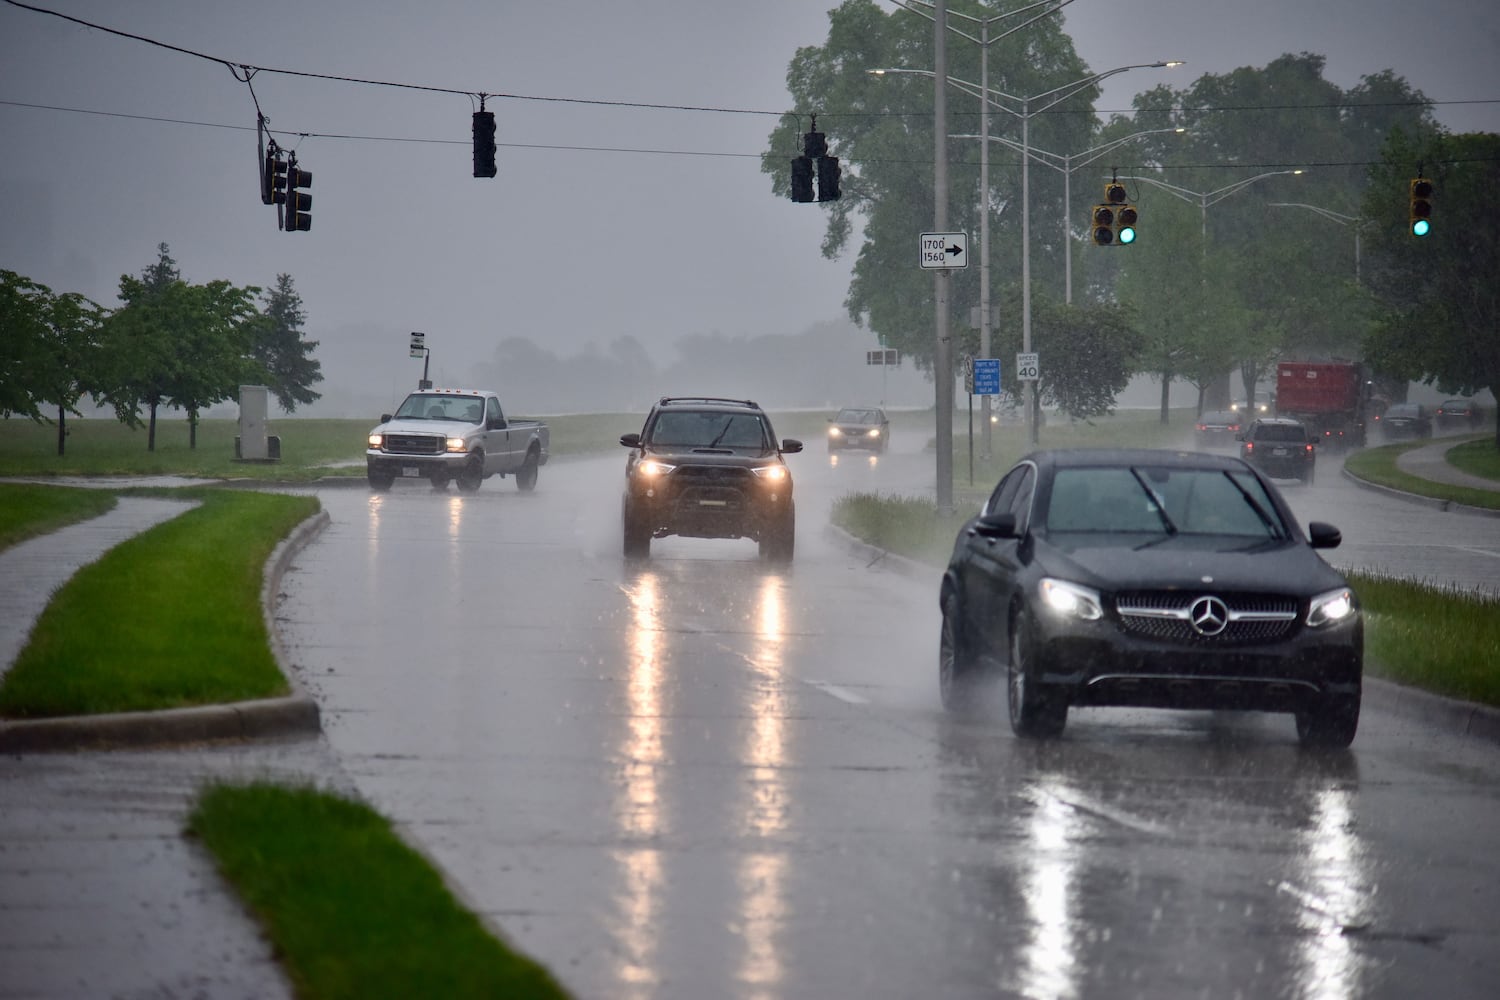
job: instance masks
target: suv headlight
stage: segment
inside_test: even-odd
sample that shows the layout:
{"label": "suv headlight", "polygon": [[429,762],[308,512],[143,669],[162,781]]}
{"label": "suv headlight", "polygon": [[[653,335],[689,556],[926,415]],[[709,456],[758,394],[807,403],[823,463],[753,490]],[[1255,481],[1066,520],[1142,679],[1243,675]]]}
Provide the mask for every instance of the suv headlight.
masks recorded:
{"label": "suv headlight", "polygon": [[1103,613],[1100,597],[1097,591],[1069,582],[1053,578],[1043,578],[1038,585],[1043,606],[1059,616],[1091,621],[1100,619]]}
{"label": "suv headlight", "polygon": [[788,478],[788,472],[784,465],[776,464],[752,468],[752,473],[760,479],[772,482],[785,482]]}
{"label": "suv headlight", "polygon": [[676,466],[672,464],[662,462],[655,459],[644,459],[636,467],[637,474],[647,478],[658,478],[675,470]]}
{"label": "suv headlight", "polygon": [[1310,602],[1306,623],[1310,627],[1314,628],[1330,626],[1348,620],[1357,614],[1358,606],[1353,592],[1348,588],[1342,588],[1315,596]]}
{"label": "suv headlight", "polygon": [[372,433],[368,435],[368,446],[372,448],[379,449],[383,447],[383,434]]}

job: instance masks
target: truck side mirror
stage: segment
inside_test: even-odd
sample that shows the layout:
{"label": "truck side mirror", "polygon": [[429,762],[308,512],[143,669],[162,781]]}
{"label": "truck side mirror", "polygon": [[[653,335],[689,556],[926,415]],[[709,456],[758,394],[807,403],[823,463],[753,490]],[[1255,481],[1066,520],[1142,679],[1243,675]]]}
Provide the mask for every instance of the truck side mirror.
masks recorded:
{"label": "truck side mirror", "polygon": [[380,417],[379,423],[387,423],[392,419],[392,415],[388,413],[383,413]]}
{"label": "truck side mirror", "polygon": [[632,448],[640,447],[641,439],[639,432],[631,432],[620,436],[619,441],[621,445]]}

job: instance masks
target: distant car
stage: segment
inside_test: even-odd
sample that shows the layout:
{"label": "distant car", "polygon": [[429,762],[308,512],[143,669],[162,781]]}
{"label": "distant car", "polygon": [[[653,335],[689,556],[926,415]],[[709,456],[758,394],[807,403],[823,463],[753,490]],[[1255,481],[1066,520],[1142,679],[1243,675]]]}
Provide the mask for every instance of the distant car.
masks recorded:
{"label": "distant car", "polygon": [[889,422],[883,409],[874,407],[845,407],[829,420],[828,435],[828,448],[830,452],[846,449],[864,449],[882,453],[886,451],[889,439]]}
{"label": "distant car", "polygon": [[1338,546],[1342,536],[1331,524],[1311,522],[1305,538],[1285,500],[1272,483],[1237,457],[1180,451],[1071,449],[1035,452],[1023,458],[1004,475],[978,514],[959,530],[940,588],[939,692],[946,711],[971,714],[983,705],[986,682],[1004,677],[1010,726],[1023,739],[1059,736],[1074,705],[1292,712],[1303,744],[1346,748],[1354,739],[1360,711],[1363,662],[1363,626],[1357,597],[1343,576],[1314,551]]}
{"label": "distant car", "polygon": [[1205,411],[1195,424],[1195,438],[1198,446],[1202,447],[1233,443],[1243,424],[1243,419],[1239,413],[1232,411]]}
{"label": "distant car", "polygon": [[1458,398],[1446,400],[1434,410],[1435,425],[1440,429],[1456,428],[1461,429],[1474,429],[1481,425],[1483,418],[1482,412],[1471,399]]}
{"label": "distant car", "polygon": [[1430,438],[1433,432],[1432,416],[1426,405],[1415,403],[1398,403],[1388,407],[1380,418],[1380,423],[1384,437],[1391,440],[1403,438]]}
{"label": "distant car", "polygon": [[1267,416],[1271,415],[1274,403],[1268,393],[1256,392],[1253,401],[1242,399],[1234,401],[1231,405],[1230,410],[1248,419],[1254,416]]}
{"label": "distant car", "polygon": [[1316,442],[1305,426],[1299,422],[1288,418],[1262,418],[1251,421],[1237,438],[1241,443],[1240,457],[1267,476],[1280,479],[1298,479],[1305,483],[1312,483],[1314,479],[1316,456]]}
{"label": "distant car", "polygon": [[757,542],[762,560],[783,564],[791,562],[794,553],[795,517],[792,476],[782,456],[803,451],[803,442],[792,438],[777,441],[767,413],[753,401],[708,397],[663,397],[650,409],[641,431],[620,435],[620,444],[629,448],[622,499],[622,553],[629,560],[648,558],[652,539],[673,536],[704,538],[750,538]]}

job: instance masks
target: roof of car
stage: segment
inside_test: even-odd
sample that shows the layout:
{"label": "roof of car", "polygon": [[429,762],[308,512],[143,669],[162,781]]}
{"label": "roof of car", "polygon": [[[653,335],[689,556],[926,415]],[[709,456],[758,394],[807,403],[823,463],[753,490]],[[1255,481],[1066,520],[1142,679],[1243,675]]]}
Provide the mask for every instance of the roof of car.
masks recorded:
{"label": "roof of car", "polygon": [[761,408],[757,403],[751,400],[703,396],[690,396],[686,397],[661,397],[653,408],[672,407],[679,407],[698,409],[733,410],[760,410]]}
{"label": "roof of car", "polygon": [[1081,448],[1077,449],[1055,449],[1033,452],[1022,459],[1035,461],[1039,464],[1063,468],[1098,466],[1113,467],[1140,465],[1214,469],[1244,469],[1244,463],[1235,456],[1210,454],[1202,452],[1159,449],[1124,449]]}
{"label": "roof of car", "polygon": [[1294,425],[1301,426],[1301,422],[1293,418],[1279,417],[1261,417],[1253,421],[1253,423],[1263,425],[1285,426]]}
{"label": "roof of car", "polygon": [[1206,420],[1222,418],[1239,419],[1239,415],[1237,412],[1228,410],[1213,410],[1204,412],[1201,419]]}

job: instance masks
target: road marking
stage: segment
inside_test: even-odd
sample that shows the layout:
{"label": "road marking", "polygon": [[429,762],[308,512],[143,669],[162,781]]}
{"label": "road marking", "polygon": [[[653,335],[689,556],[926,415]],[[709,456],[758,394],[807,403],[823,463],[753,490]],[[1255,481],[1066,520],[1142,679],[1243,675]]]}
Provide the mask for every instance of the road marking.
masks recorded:
{"label": "road marking", "polygon": [[807,684],[850,704],[867,704],[868,700],[862,696],[837,685],[825,682],[808,679]]}

